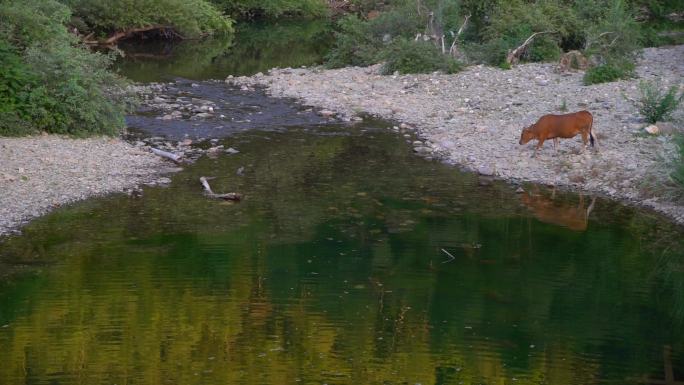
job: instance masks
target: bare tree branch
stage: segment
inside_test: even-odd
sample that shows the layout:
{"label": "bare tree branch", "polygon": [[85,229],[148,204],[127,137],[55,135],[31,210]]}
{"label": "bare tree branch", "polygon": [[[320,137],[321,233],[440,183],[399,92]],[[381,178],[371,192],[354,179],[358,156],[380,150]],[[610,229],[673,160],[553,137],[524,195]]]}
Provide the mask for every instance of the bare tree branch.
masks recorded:
{"label": "bare tree branch", "polygon": [[[600,34],[594,39],[592,40],[587,40],[586,44],[585,45],[585,50],[589,49],[591,45],[595,44],[596,43],[601,40],[604,36],[607,36],[613,34],[617,34],[617,32],[612,31],[608,31]],[[612,45],[617,39],[617,37],[616,37],[610,45]]]}
{"label": "bare tree branch", "polygon": [[468,14],[465,18],[463,23],[455,35],[452,43],[449,50],[450,55],[455,56],[457,47],[456,46],[458,39],[465,29],[472,14]]}
{"label": "bare tree branch", "polygon": [[510,65],[519,60],[519,58],[536,36],[543,34],[557,33],[554,31],[545,31],[541,32],[536,32],[527,38],[523,44],[513,50],[509,51],[509,52],[506,58],[506,63]]}

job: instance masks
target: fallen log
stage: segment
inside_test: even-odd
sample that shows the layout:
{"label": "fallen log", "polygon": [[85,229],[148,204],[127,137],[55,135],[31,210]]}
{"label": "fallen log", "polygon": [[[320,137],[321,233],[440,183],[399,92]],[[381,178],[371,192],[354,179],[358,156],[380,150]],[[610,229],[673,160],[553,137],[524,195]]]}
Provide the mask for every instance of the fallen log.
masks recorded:
{"label": "fallen log", "polygon": [[173,153],[154,148],[151,148],[151,151],[155,154],[162,157],[169,159],[177,163],[180,163],[182,156],[177,155]]}
{"label": "fallen log", "polygon": [[89,45],[112,46],[116,45],[118,41],[133,36],[131,35],[146,33],[156,31],[168,37],[172,36],[181,39],[186,39],[181,35],[171,26],[163,25],[150,25],[143,27],[132,28],[116,31],[104,39],[92,39],[93,34],[92,33],[86,36],[81,39],[84,43]]}
{"label": "fallen log", "polygon": [[236,201],[240,201],[242,197],[240,193],[235,193],[217,194],[213,192],[210,186],[206,177],[200,177],[200,181],[203,186],[205,191],[205,195],[211,198],[218,199]]}

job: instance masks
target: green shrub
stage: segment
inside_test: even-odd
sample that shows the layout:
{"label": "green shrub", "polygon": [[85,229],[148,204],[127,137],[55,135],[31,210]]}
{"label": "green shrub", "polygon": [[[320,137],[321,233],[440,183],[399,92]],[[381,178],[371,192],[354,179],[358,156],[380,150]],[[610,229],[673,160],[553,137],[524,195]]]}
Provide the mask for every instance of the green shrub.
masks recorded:
{"label": "green shrub", "polygon": [[668,45],[679,45],[684,44],[684,23],[678,23],[668,20],[658,20],[660,21],[645,22],[640,25],[640,43],[645,47],[656,47]]}
{"label": "green shrub", "polygon": [[23,63],[21,58],[14,47],[0,40],[0,111],[7,112],[12,111],[18,114],[23,114],[28,108],[28,101],[31,88],[35,83],[35,77],[27,69]]}
{"label": "green shrub", "polygon": [[634,76],[634,63],[630,61],[624,60],[620,62],[611,62],[588,69],[585,74],[583,79],[585,85],[597,84],[602,83],[616,81],[616,80],[629,78]]}
{"label": "green shrub", "polygon": [[211,0],[219,9],[235,18],[244,19],[252,19],[261,17],[270,18],[276,18],[284,16],[317,17],[325,15],[327,11],[326,4],[323,0],[222,0]]}
{"label": "green shrub", "polygon": [[31,95],[31,111],[28,118],[39,130],[54,133],[82,136],[89,134],[102,134],[113,135],[118,134],[125,125],[124,116],[127,109],[126,97],[115,97],[122,94],[125,82],[107,69],[111,65],[112,57],[67,46],[37,46],[31,47],[26,53],[26,64],[36,76],[38,86],[33,89]]}
{"label": "green shrub", "polygon": [[338,23],[339,31],[335,32],[335,43],[329,54],[326,57],[326,65],[330,68],[337,68],[347,66],[367,66],[375,63],[379,60],[379,56],[382,45],[382,41],[374,38],[370,33],[369,24],[362,21],[356,16],[352,15],[341,19]]}
{"label": "green shrub", "polygon": [[157,25],[169,26],[185,37],[194,37],[232,32],[232,23],[231,19],[221,14],[212,4],[205,0],[119,0],[115,1],[103,0],[60,0],[71,8],[74,15],[81,19],[94,31],[101,35],[108,34],[114,31]]}
{"label": "green shrub", "polygon": [[632,60],[636,50],[640,48],[640,26],[635,20],[632,10],[626,5],[624,0],[613,0],[609,8],[605,10],[605,15],[587,27],[588,31],[587,35],[586,52],[587,56],[596,55],[600,61],[607,62],[616,62],[628,60]]}
{"label": "green shrub", "polygon": [[5,0],[0,8],[0,110],[0,135],[21,135],[41,131],[82,136],[89,134],[117,134],[124,126],[124,113],[130,103],[122,90],[125,82],[108,70],[112,57],[95,53],[78,45],[74,36],[68,33],[64,24],[70,17],[67,8],[53,0],[35,0],[28,2],[20,0]]}
{"label": "green shrub", "polygon": [[640,97],[636,103],[639,110],[640,114],[644,116],[649,123],[654,123],[661,121],[668,120],[684,98],[684,91],[677,96],[677,86],[672,86],[667,90],[663,90],[658,83],[648,82],[642,81],[639,86],[640,92]]}
{"label": "green shrub", "polygon": [[561,55],[562,51],[559,45],[558,39],[547,36],[540,36],[535,39],[531,46],[527,55],[527,60],[534,62],[547,62],[558,61]]}
{"label": "green shrub", "polygon": [[382,74],[390,74],[397,72],[402,74],[411,73],[428,73],[436,71],[441,71],[445,73],[453,73],[458,72],[461,68],[460,63],[448,56],[444,54],[432,44],[424,42],[400,39],[383,52],[385,63],[382,68]]}
{"label": "green shrub", "polygon": [[486,53],[480,56],[487,64],[498,65],[503,62],[508,51],[520,45],[535,32],[552,32],[544,35],[537,35],[521,59],[528,61],[544,61],[557,60],[561,52],[560,44],[564,40],[570,40],[577,39],[576,35],[581,34],[581,24],[570,6],[562,2],[546,1],[537,1],[531,2],[520,0],[501,2],[489,15],[489,24],[484,30],[482,38],[482,46]]}
{"label": "green shrub", "polygon": [[328,66],[333,67],[339,67],[347,65],[367,65],[374,64],[382,59],[382,51],[394,41],[401,38],[408,39],[414,38],[416,34],[425,32],[427,17],[427,10],[419,14],[415,3],[411,1],[398,1],[393,8],[382,12],[371,20],[365,20],[355,15],[348,16],[338,21],[335,43],[328,58]]}

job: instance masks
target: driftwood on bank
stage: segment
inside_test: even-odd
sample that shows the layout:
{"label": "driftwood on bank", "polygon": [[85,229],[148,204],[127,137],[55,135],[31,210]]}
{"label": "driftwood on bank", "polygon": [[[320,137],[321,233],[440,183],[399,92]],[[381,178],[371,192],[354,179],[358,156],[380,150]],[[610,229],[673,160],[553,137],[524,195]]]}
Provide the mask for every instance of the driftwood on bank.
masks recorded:
{"label": "driftwood on bank", "polygon": [[213,192],[210,186],[206,177],[200,177],[200,181],[203,186],[205,191],[205,195],[211,198],[226,200],[236,201],[240,201],[242,197],[240,193],[235,193],[217,194]]}
{"label": "driftwood on bank", "polygon": [[93,39],[93,33],[92,33],[80,39],[86,44],[93,45],[112,46],[117,44],[118,41],[132,36],[136,34],[142,34],[152,32],[156,32],[169,38],[177,38],[184,39],[184,37],[177,32],[173,27],[165,25],[150,25],[143,27],[131,28],[114,32],[104,39]]}
{"label": "driftwood on bank", "polygon": [[555,31],[544,31],[542,32],[535,32],[525,40],[525,42],[516,48],[508,52],[506,59],[506,63],[510,65],[518,62],[521,56],[532,42],[537,35],[556,33]]}
{"label": "driftwood on bank", "polygon": [[181,161],[182,156],[177,155],[170,152],[169,152],[154,148],[151,148],[151,150],[154,154],[171,160],[177,163]]}

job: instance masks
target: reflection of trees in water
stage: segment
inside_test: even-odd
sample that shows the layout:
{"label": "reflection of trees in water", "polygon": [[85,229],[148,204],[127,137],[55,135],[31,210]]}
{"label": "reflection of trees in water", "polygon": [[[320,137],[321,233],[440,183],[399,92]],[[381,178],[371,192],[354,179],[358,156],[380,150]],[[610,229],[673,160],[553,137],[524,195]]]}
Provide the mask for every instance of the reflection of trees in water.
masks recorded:
{"label": "reflection of trees in water", "polygon": [[140,42],[135,41],[122,45],[125,55],[118,65],[124,75],[138,81],[155,81],[163,77],[182,77],[192,79],[221,79],[229,75],[247,75],[277,67],[295,67],[320,63],[328,48],[331,40],[331,28],[327,21],[313,21],[269,24],[249,24],[239,26],[238,34],[208,39],[177,42],[155,41]]}
{"label": "reflection of trees in water", "polygon": [[671,327],[677,327],[684,328],[684,247],[681,242],[677,240],[678,234],[670,234],[675,238],[669,238],[665,246],[659,253],[653,273],[653,280],[662,284],[661,288],[665,298],[671,298],[671,304],[667,300],[663,305],[667,308],[668,306],[671,310],[662,316],[671,316],[675,322]]}
{"label": "reflection of trees in water", "polygon": [[[626,226],[593,222],[585,233],[536,222],[521,208],[512,188],[494,182],[481,187],[476,177],[456,173],[451,168],[416,159],[399,138],[386,134],[315,137],[292,132],[239,143],[240,155],[202,160],[177,176],[169,189],[147,189],[141,199],[122,197],[90,201],[41,219],[26,229],[26,236],[3,244],[4,259],[53,261],[36,284],[16,293],[7,327],[0,330],[0,349],[3,353],[0,383],[30,382],[63,373],[88,383],[111,382],[162,383],[290,383],[298,377],[304,382],[389,383],[500,383],[515,377],[522,383],[589,384],[659,372],[663,344],[672,343],[675,367],[682,368],[683,339],[668,311],[677,300],[677,257],[681,263],[681,240],[669,232],[673,245],[664,258],[657,237],[668,227],[639,214]],[[221,205],[202,196],[199,175],[215,176],[215,189],[244,192],[246,200],[238,205]],[[448,249],[456,258],[447,264],[441,248]],[[245,166],[245,177],[233,174],[239,166]]]}

